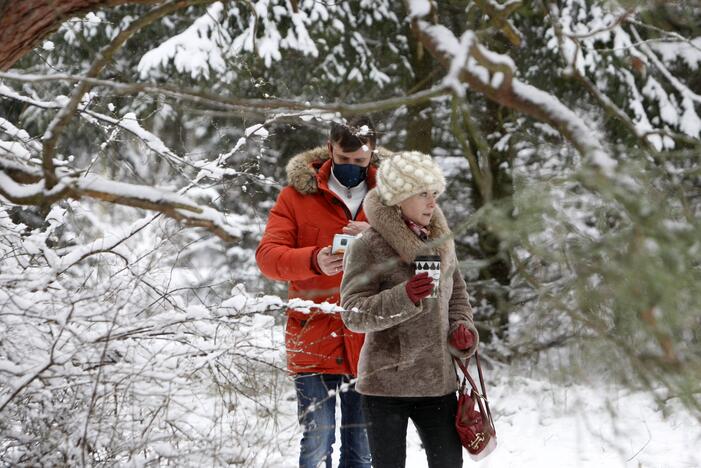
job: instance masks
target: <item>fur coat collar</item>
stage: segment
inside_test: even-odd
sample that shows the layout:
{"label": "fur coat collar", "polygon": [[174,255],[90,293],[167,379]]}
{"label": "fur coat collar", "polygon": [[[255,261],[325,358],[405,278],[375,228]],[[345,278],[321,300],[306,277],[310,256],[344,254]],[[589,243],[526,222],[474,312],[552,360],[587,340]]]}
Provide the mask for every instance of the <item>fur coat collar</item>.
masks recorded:
{"label": "fur coat collar", "polygon": [[441,270],[447,271],[449,266],[454,262],[455,254],[452,233],[440,208],[437,206],[428,228],[430,232],[428,241],[425,242],[418,238],[405,223],[398,206],[388,206],[383,204],[376,189],[368,191],[364,204],[364,208],[369,223],[396,252],[404,263],[411,264],[417,255],[427,255],[438,254],[441,258]]}

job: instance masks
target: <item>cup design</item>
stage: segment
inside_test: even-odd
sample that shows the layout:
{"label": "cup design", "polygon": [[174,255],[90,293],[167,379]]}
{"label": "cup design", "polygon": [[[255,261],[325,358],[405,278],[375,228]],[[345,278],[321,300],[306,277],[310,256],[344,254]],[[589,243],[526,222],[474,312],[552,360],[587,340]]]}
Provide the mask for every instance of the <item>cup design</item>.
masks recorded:
{"label": "cup design", "polygon": [[433,279],[434,287],[432,294],[426,297],[431,298],[437,298],[440,284],[440,256],[436,255],[427,255],[425,256],[417,256],[414,261],[415,270],[415,274],[426,272],[428,272],[429,276]]}

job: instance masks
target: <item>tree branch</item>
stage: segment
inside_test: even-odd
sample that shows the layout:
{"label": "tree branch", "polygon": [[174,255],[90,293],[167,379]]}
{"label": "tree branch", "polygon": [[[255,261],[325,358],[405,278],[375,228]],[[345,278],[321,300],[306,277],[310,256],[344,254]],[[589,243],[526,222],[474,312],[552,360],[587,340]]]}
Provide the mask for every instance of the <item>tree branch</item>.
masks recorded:
{"label": "tree branch", "polygon": [[[92,84],[83,80],[73,92],[68,103],[57,113],[47,128],[42,138],[43,144],[42,166],[47,189],[51,190],[57,181],[54,169],[53,159],[58,141],[62,132],[73,117],[86,93],[92,88]],[[191,5],[210,3],[215,0],[174,0],[152,10],[144,16],[140,17],[131,23],[113,39],[111,43],[105,47],[99,52],[90,68],[86,73],[86,77],[91,78],[97,77],[101,71],[111,59],[114,53],[123,46],[125,42],[144,27],[173,12]]]}
{"label": "tree branch", "polygon": [[[469,85],[471,89],[484,95],[491,100],[503,106],[516,110],[554,127],[597,167],[606,170],[613,168],[617,164],[606,153],[590,128],[574,112],[552,95],[515,78],[509,81],[514,68],[513,63],[509,57],[492,52],[477,43],[473,31],[467,31],[459,42],[451,31],[441,25],[431,25],[414,15],[412,19],[412,27],[416,35],[426,48],[449,72],[446,81]],[[505,75],[498,75],[506,71]]]}
{"label": "tree branch", "polygon": [[[562,25],[558,19],[557,11],[557,7],[554,3],[548,2],[548,16],[558,41],[560,54],[570,75],[577,79],[596,100],[607,113],[612,117],[617,119],[624,124],[631,134],[639,138],[644,145],[651,150],[655,150],[648,140],[641,137],[633,122],[624,111],[619,108],[608,96],[601,92],[591,80],[580,72],[576,65],[577,56],[581,50],[580,38],[585,38],[608,29],[601,28],[595,32],[576,36],[564,33]],[[564,54],[565,47],[564,42],[566,37],[573,41],[576,46],[576,51],[571,63]],[[629,12],[624,13],[609,28],[611,29],[617,27],[627,16]]]}
{"label": "tree branch", "polygon": [[161,0],[63,0],[59,1],[49,0],[25,0],[19,1],[1,0],[0,5],[0,70],[8,70],[20,59],[38,45],[40,41],[58,29],[68,18],[81,15],[105,6],[110,7],[126,4],[154,4]]}
{"label": "tree branch", "polygon": [[514,11],[522,6],[522,0],[511,0],[501,6],[490,0],[475,0],[475,4],[490,17],[491,21],[495,28],[501,30],[508,40],[516,47],[520,47],[523,41],[521,33],[513,25],[508,18]]}
{"label": "tree branch", "polygon": [[[441,85],[406,96],[399,96],[382,100],[356,104],[332,103],[313,103],[282,99],[254,99],[230,97],[209,94],[205,92],[179,87],[172,87],[165,85],[154,85],[142,83],[125,83],[73,75],[62,74],[46,75],[21,74],[0,72],[0,78],[15,81],[29,83],[36,83],[56,81],[79,82],[83,81],[91,84],[112,88],[118,95],[136,94],[140,92],[161,95],[183,102],[190,102],[194,104],[206,105],[234,112],[250,112],[262,115],[278,112],[298,111],[303,112],[338,112],[344,114],[355,114],[379,112],[404,106],[416,105],[439,96],[448,95],[451,91],[447,85]],[[5,93],[6,97],[12,97],[9,93]],[[0,94],[4,92],[0,85]]]}
{"label": "tree branch", "polygon": [[93,174],[84,177],[74,174],[59,174],[55,186],[50,190],[45,188],[45,181],[40,170],[18,164],[0,157],[0,195],[11,202],[22,205],[45,206],[68,198],[77,199],[88,197],[121,205],[157,211],[188,226],[205,228],[227,242],[237,242],[241,235],[241,227],[230,224],[225,218],[223,214],[212,208],[199,205],[187,197],[149,186],[143,186],[110,181]]}

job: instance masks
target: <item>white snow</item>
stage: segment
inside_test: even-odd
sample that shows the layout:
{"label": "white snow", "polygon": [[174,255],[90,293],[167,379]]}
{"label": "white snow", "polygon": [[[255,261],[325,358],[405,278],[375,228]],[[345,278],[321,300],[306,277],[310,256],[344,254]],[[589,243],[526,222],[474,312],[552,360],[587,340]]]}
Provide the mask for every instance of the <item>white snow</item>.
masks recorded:
{"label": "white snow", "polygon": [[0,140],[0,154],[5,153],[25,160],[31,158],[31,153],[20,143]]}
{"label": "white snow", "polygon": [[431,9],[431,3],[427,0],[411,0],[408,2],[409,8],[408,8],[409,12],[408,17],[423,17],[429,14]]}
{"label": "white snow", "polygon": [[222,2],[216,2],[209,6],[206,14],[195,20],[191,26],[181,33],[168,39],[155,48],[143,55],[137,67],[142,79],[147,78],[152,70],[165,66],[172,60],[177,70],[182,73],[188,73],[194,78],[200,77],[209,78],[211,69],[220,73],[225,71],[226,65],[223,53],[224,44],[229,44],[231,40],[224,27],[219,23],[222,18],[223,6]]}
{"label": "white snow", "polygon": [[670,64],[680,58],[691,70],[697,70],[701,61],[701,37],[696,37],[688,42],[674,41],[654,42],[650,44],[650,48],[661,55],[662,59],[665,63]]}
{"label": "white snow", "polygon": [[4,118],[0,117],[0,130],[6,133],[10,136],[20,141],[26,145],[31,147],[34,151],[40,151],[42,147],[39,142],[31,138],[29,134],[26,130],[18,128],[13,124]]}
{"label": "white snow", "polygon": [[[181,158],[171,150],[154,134],[146,130],[139,124],[135,113],[131,112],[127,113],[120,119],[116,119],[112,117],[87,109],[85,105],[81,105],[78,109],[81,117],[93,123],[98,121],[107,123],[121,128],[131,133],[142,140],[149,148],[158,154],[167,158],[177,164],[182,163],[183,159]],[[0,84],[0,96],[4,96],[42,108],[47,109],[59,109],[67,103],[67,98],[64,96],[58,96],[52,101],[39,101],[26,96],[21,95],[5,85]],[[41,145],[37,142],[27,141],[35,150],[41,150]],[[0,120],[0,125],[2,125],[2,120]]]}
{"label": "white snow", "polygon": [[[701,466],[701,455],[693,448],[701,445],[701,427],[697,421],[682,412],[674,412],[666,417],[648,394],[631,392],[605,382],[589,385],[583,383],[559,384],[542,375],[538,378],[520,375],[519,371],[506,368],[485,371],[488,385],[487,390],[497,430],[497,448],[490,456],[478,462],[471,461],[463,449],[463,466],[481,468],[637,468],[641,467],[678,468],[696,468]],[[280,450],[287,454],[277,466],[281,468],[297,467],[300,429],[292,427],[293,432],[281,434],[278,438]],[[426,457],[414,426],[410,422],[407,439],[407,468],[427,468]],[[291,387],[288,391],[292,401],[285,401],[278,409],[294,426],[295,404]],[[333,467],[338,466],[340,432],[338,428],[333,455]],[[673,400],[665,410],[679,409]],[[340,422],[340,408],[337,404],[336,420]]]}
{"label": "white snow", "polygon": [[543,91],[533,86],[526,84],[514,79],[512,84],[514,93],[521,96],[545,110],[550,116],[558,121],[566,123],[574,141],[578,142],[584,149],[586,154],[594,164],[603,169],[609,171],[616,167],[617,162],[608,155],[599,144],[599,139],[580,117],[556,98],[550,94]]}
{"label": "white snow", "polygon": [[657,101],[660,107],[660,118],[665,122],[673,126],[679,125],[679,111],[670,100],[669,96],[662,86],[654,77],[649,76],[645,87],[641,90],[644,95],[652,100]]}
{"label": "white snow", "polygon": [[249,127],[245,129],[244,133],[246,138],[247,138],[253,135],[260,137],[262,139],[266,139],[269,135],[268,131],[263,124],[258,124]]}
{"label": "white snow", "polygon": [[[660,60],[652,49],[644,42],[640,44],[640,48],[661,73],[682,97],[682,106],[684,110],[679,127],[681,131],[694,138],[698,138],[701,131],[701,121],[694,107],[696,103],[701,103],[701,96],[690,89],[668,70],[665,64]],[[641,38],[634,27],[633,32],[637,40],[641,42]]]}
{"label": "white snow", "polygon": [[[177,162],[180,158],[163,143],[162,140],[152,133],[145,130],[139,123],[136,116],[133,112],[131,112],[124,115],[119,121],[115,121],[115,124],[130,132],[141,139],[150,149],[159,154],[175,160]],[[101,116],[102,120],[109,119],[107,116]],[[89,115],[94,115],[94,113],[90,113]]]}
{"label": "white snow", "polygon": [[294,308],[296,311],[304,313],[311,313],[312,309],[326,313],[341,313],[344,309],[337,304],[327,303],[329,302],[317,303],[313,301],[294,298],[296,299],[290,299],[287,304],[289,308]]}
{"label": "white snow", "polygon": [[4,171],[0,171],[0,185],[5,193],[9,194],[12,198],[27,198],[32,197],[40,193],[44,190],[44,183],[43,181],[32,184],[18,184],[12,179],[6,175]]}

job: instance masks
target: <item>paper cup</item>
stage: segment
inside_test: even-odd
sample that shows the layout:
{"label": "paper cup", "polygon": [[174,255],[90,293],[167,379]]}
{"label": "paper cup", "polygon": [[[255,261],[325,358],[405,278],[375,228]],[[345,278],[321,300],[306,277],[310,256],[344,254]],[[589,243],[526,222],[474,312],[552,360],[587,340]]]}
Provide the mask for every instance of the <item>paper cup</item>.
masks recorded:
{"label": "paper cup", "polygon": [[436,255],[429,255],[427,256],[417,256],[414,261],[415,270],[415,274],[426,272],[428,272],[429,276],[433,279],[434,288],[430,296],[426,296],[429,298],[438,298],[438,293],[440,281],[440,256]]}

